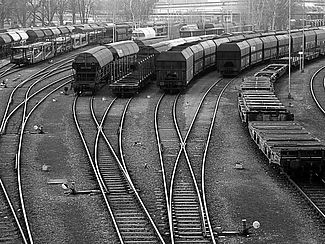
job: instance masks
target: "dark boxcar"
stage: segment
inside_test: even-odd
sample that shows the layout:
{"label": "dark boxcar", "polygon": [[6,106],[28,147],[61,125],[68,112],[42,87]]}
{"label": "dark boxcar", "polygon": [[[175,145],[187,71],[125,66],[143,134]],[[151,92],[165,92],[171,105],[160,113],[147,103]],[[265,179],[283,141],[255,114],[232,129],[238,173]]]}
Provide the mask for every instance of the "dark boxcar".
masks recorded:
{"label": "dark boxcar", "polygon": [[194,57],[194,76],[198,74],[203,71],[204,67],[203,65],[204,63],[204,54],[203,47],[199,44],[194,45],[190,46],[191,51],[192,50]]}
{"label": "dark boxcar", "polygon": [[243,41],[241,42],[223,43],[218,47],[217,52],[217,56],[219,64],[219,72],[224,76],[234,76],[239,74],[239,73],[250,65],[250,45],[246,42],[248,41]]}
{"label": "dark boxcar", "polygon": [[192,79],[193,79],[194,73],[193,69],[194,57],[193,53],[189,47],[187,47],[182,50],[170,51],[162,53],[157,57],[156,69],[157,73],[157,82],[159,87],[164,90],[169,91],[176,91],[183,90]]}
{"label": "dark boxcar", "polygon": [[304,42],[305,44],[304,49],[304,53],[305,59],[310,60],[317,58],[319,55],[318,51],[317,53],[316,50],[316,32],[313,30],[309,30],[311,31],[304,31]]}
{"label": "dark boxcar", "polygon": [[289,35],[285,34],[286,35],[276,35],[276,37],[278,41],[278,52],[277,57],[280,58],[286,56],[288,56],[289,50]]}
{"label": "dark boxcar", "polygon": [[263,43],[260,38],[254,38],[252,39],[248,39],[247,42],[250,46],[250,65],[253,65],[258,63],[262,61],[263,59]]}
{"label": "dark boxcar", "polygon": [[325,55],[325,31],[320,29],[321,30],[315,30],[316,36],[316,47],[317,51],[321,54],[319,55]]}
{"label": "dark boxcar", "polygon": [[260,38],[263,43],[263,59],[264,61],[274,59],[277,57],[277,49],[278,47],[277,42],[278,44],[276,37],[274,36],[266,36]]}
{"label": "dark boxcar", "polygon": [[214,41],[212,40],[208,40],[203,42],[202,42],[199,44],[203,47],[204,53],[204,64],[203,64],[205,69],[211,67],[211,66],[215,66],[216,62],[215,56],[216,50],[216,45]]}
{"label": "dark boxcar", "polygon": [[112,73],[112,67],[113,55],[109,49],[103,46],[99,46],[86,51],[79,54],[75,59],[72,65],[75,70],[75,78],[72,83],[72,87],[75,92],[80,92],[89,91],[94,92],[98,87],[104,83],[108,82]]}

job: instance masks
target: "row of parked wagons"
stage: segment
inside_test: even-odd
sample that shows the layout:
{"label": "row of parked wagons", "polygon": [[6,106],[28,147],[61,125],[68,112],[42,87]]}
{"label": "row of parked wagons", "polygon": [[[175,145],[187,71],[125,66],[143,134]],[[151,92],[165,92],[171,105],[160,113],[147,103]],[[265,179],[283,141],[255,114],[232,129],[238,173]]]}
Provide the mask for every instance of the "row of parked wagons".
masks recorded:
{"label": "row of parked wagons", "polygon": [[[290,35],[286,32],[268,33],[248,33],[226,36],[208,35],[197,37],[190,37],[171,40],[163,40],[155,39],[155,42],[143,40],[142,45],[130,52],[124,52],[123,49],[129,49],[127,45],[139,45],[136,43],[124,42],[118,45],[117,55],[111,60],[106,58],[104,63],[99,60],[92,63],[82,56],[92,55],[97,60],[97,50],[91,50],[77,58],[74,64],[76,76],[73,86],[76,91],[90,90],[94,92],[101,84],[110,84],[117,94],[137,92],[140,87],[144,86],[147,77],[155,77],[158,86],[163,90],[169,92],[183,91],[196,76],[211,68],[217,69],[225,76],[235,76],[252,66],[275,59],[283,59],[282,62],[287,63],[286,57],[289,53],[289,40],[291,44],[292,65],[298,65],[299,53],[304,45],[305,60],[311,60],[325,54],[325,29],[307,29],[305,30],[294,30]],[[94,67],[91,69],[86,69],[89,65]],[[90,79],[86,77],[91,76],[95,79]]]}
{"label": "row of parked wagons", "polygon": [[132,26],[127,24],[123,24],[103,23],[99,24],[93,23],[94,24],[73,25],[54,27],[14,29],[6,30],[0,33],[0,57],[3,58],[11,55],[11,62],[19,65],[26,64],[36,63],[52,57],[61,53],[82,47],[87,45],[107,43],[112,42],[114,36],[115,41],[120,41],[130,39],[132,34]]}
{"label": "row of parked wagons", "polygon": [[270,163],[275,164],[283,168],[289,174],[296,177],[302,177],[309,176],[310,172],[316,173],[322,175],[324,174],[325,147],[318,139],[314,137],[302,126],[298,122],[294,121],[294,114],[289,111],[275,95],[273,85],[280,77],[288,71],[288,64],[270,64],[252,77],[245,77],[241,84],[238,99],[238,109],[241,120],[248,128],[249,134],[258,147],[265,155],[269,160]]}
{"label": "row of parked wagons", "polygon": [[[181,38],[170,40],[163,36],[139,40],[119,42],[112,44],[108,44],[98,48],[93,48],[78,55],[73,62],[73,67],[75,70],[75,78],[72,86],[76,92],[84,92],[89,91],[93,93],[105,84],[109,84],[113,92],[118,95],[131,95],[138,92],[141,88],[145,86],[150,78],[159,80],[164,78],[165,70],[174,71],[166,76],[172,77],[170,85],[171,89],[183,89],[185,80],[185,86],[189,80],[204,69],[215,66],[216,62],[216,47],[224,41],[235,40],[240,37],[244,38],[248,38],[253,34],[243,34],[230,36],[226,39],[220,38],[216,35],[209,35]],[[203,54],[203,47],[210,53],[201,61],[202,56],[196,57],[200,59],[199,66],[196,61],[189,63],[193,68],[188,68],[189,64],[184,65],[184,59],[193,59],[193,51]],[[193,69],[194,66],[196,71],[187,73],[182,77],[181,84],[177,87],[173,81],[173,74],[177,76],[177,72],[183,72],[183,69]],[[162,89],[169,88],[162,83],[158,83]],[[193,45],[193,47],[184,51],[174,52],[177,50],[182,50]],[[166,56],[166,62],[163,60]]]}

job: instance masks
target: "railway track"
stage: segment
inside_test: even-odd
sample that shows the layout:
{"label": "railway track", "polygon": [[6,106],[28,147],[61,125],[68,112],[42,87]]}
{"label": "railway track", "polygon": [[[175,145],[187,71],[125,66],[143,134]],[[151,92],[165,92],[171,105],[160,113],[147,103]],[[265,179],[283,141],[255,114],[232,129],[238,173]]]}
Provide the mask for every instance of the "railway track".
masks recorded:
{"label": "railway track", "polygon": [[[1,162],[0,178],[3,186],[1,191],[8,194],[4,194],[6,200],[2,210],[7,213],[12,213],[6,217],[10,218],[12,223],[15,223],[15,228],[9,230],[7,235],[10,236],[12,233],[14,239],[18,239],[23,243],[33,243],[32,231],[27,216],[27,211],[25,205],[23,190],[23,179],[21,173],[21,167],[23,159],[22,150],[24,147],[24,137],[29,119],[37,107],[51,95],[69,83],[71,76],[67,76],[54,82],[47,83],[46,80],[52,72],[47,69],[43,69],[42,72],[50,72],[46,74],[38,73],[24,81],[12,90],[3,119],[2,117],[0,142]],[[6,222],[0,222],[0,229],[6,229]],[[38,74],[40,78],[32,84],[32,78],[35,78]],[[35,92],[30,95],[30,91]],[[27,86],[24,88],[20,87]]]}
{"label": "railway track", "polygon": [[[325,203],[324,201],[325,197],[325,193],[324,189],[325,185],[325,181],[318,176],[318,175],[311,172],[310,176],[300,179],[302,177],[292,177],[287,174],[281,169],[281,175],[283,175],[285,180],[289,182],[293,187],[307,202],[322,220],[325,220]],[[325,114],[325,101],[324,97],[325,89],[325,79],[324,81],[325,73],[325,66],[317,70],[310,80],[310,91],[313,99],[316,104],[321,111],[321,112]]]}
{"label": "railway track", "polygon": [[323,114],[325,114],[325,66],[323,66],[315,72],[315,73],[310,80],[310,89],[312,97],[316,104]]}
{"label": "railway track", "polygon": [[[181,130],[177,118],[177,104],[180,94],[175,97],[163,95],[158,102],[155,113],[155,124],[156,134],[164,184],[165,199],[169,222],[171,243],[217,243],[209,218],[205,195],[205,186],[204,182],[205,166],[209,143],[220,99],[224,91],[231,81],[221,79],[216,82],[206,91],[197,107],[196,111],[191,122],[187,128]],[[168,111],[174,111],[170,114],[159,114],[159,110]],[[172,171],[171,169],[165,165],[173,165]]]}
{"label": "railway track", "polygon": [[[324,201],[325,197],[325,193],[324,189],[325,185],[325,181],[317,175],[311,175],[309,179],[305,179],[304,181],[290,178],[287,174],[283,173],[289,181],[298,191],[316,212],[324,221],[325,217],[325,203]],[[317,106],[325,116],[325,95],[324,97],[325,91],[325,65],[316,71],[310,80],[310,91],[313,99]]]}
{"label": "railway track", "polygon": [[[22,70],[22,68],[17,68],[17,65],[9,63],[0,68],[0,80],[7,76],[8,76],[14,73],[18,72]],[[5,81],[7,80],[3,79],[5,80],[2,80],[0,84],[3,86],[5,85]]]}
{"label": "railway track", "polygon": [[[115,227],[116,237],[120,243],[165,243],[156,226],[151,218],[136,189],[129,175],[124,161],[122,145],[122,130],[127,108],[131,100],[112,100],[104,111],[100,101],[97,101],[95,106],[93,99],[78,97],[74,104],[75,121],[86,150],[100,189],[108,211]],[[90,117],[94,118],[90,121]]]}

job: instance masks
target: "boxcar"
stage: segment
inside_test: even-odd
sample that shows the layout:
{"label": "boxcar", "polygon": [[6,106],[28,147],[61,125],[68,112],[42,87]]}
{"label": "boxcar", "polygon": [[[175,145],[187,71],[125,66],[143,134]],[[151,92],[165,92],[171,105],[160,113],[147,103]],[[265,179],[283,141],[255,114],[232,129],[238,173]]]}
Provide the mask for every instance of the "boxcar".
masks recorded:
{"label": "boxcar", "polygon": [[248,42],[246,41],[242,41],[240,42],[236,42],[224,43],[220,44],[220,45],[217,50],[217,54],[219,69],[220,73],[224,76],[232,76],[237,75],[243,70],[250,66],[250,46]]}
{"label": "boxcar", "polygon": [[86,51],[79,54],[75,59],[72,65],[75,70],[75,78],[72,83],[72,87],[76,93],[88,91],[94,92],[102,85],[106,83],[110,79],[113,72],[112,68],[113,55],[109,49],[104,46],[99,46]]}

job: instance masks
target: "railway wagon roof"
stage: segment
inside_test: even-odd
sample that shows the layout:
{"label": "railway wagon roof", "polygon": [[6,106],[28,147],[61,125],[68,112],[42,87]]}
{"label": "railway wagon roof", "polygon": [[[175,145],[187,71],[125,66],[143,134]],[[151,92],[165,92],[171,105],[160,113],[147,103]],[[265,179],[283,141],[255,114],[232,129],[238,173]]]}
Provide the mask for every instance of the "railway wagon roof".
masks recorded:
{"label": "railway wagon roof", "polygon": [[205,35],[199,36],[202,41],[208,40],[212,40],[218,38],[218,35],[214,34],[209,34]]}
{"label": "railway wagon roof", "polygon": [[59,29],[57,28],[59,27],[49,27],[48,29],[52,31],[53,35],[60,35],[61,33]]}
{"label": "railway wagon roof", "polygon": [[75,25],[74,28],[75,26],[75,31],[78,32],[84,33],[86,32],[90,32],[94,30],[91,26],[90,28],[90,25],[86,24],[82,25]]}
{"label": "railway wagon roof", "polygon": [[268,48],[277,47],[277,40],[275,36],[273,36],[269,35],[271,36],[266,36],[260,37],[261,40],[264,44],[264,48]]}
{"label": "railway wagon roof", "polygon": [[26,32],[31,39],[41,38],[45,36],[44,32],[40,29],[30,29],[26,31]]}
{"label": "railway wagon roof", "polygon": [[97,64],[101,67],[103,67],[109,63],[113,61],[113,55],[110,50],[103,46],[98,46],[81,53],[75,58],[74,63],[82,63],[93,64]]}
{"label": "railway wagon roof", "polygon": [[325,30],[321,29],[317,29],[319,30],[315,30],[316,35],[317,34],[318,41],[319,43],[319,39],[325,38]]}
{"label": "railway wagon roof", "polygon": [[242,35],[237,35],[229,36],[228,38],[230,42],[233,41],[241,41],[245,39],[246,39],[244,35],[240,34]]}
{"label": "railway wagon roof", "polygon": [[149,46],[150,47],[152,47],[155,51],[157,53],[165,52],[169,50],[170,48],[169,44],[165,42],[159,42],[161,43],[156,43]]}
{"label": "railway wagon roof", "polygon": [[193,45],[189,47],[192,51],[196,59],[204,57],[203,56],[203,49],[204,51],[202,44],[201,46],[199,42],[198,44]]}
{"label": "railway wagon roof", "polygon": [[246,40],[249,45],[251,46],[252,50],[252,51],[256,51],[257,50],[253,50],[254,48],[252,47],[259,47],[259,49],[257,51],[262,51],[262,47],[263,43],[261,39],[259,38],[254,38]]}
{"label": "railway wagon roof", "polygon": [[27,33],[23,30],[12,30],[14,31],[18,34],[20,35],[22,41],[29,39],[28,38],[28,37]]}
{"label": "railway wagon roof", "polygon": [[191,49],[189,47],[185,48],[185,49],[177,51],[172,51],[172,50],[162,53],[157,57],[157,61],[172,62],[186,62],[192,58],[193,57],[193,53]]}
{"label": "railway wagon roof", "polygon": [[11,32],[8,32],[8,35],[12,38],[13,42],[17,42],[22,40],[21,36],[17,33],[13,31],[9,31]]}
{"label": "railway wagon roof", "polygon": [[0,33],[0,43],[1,45],[11,43],[12,41],[11,37],[7,34],[9,33]]}
{"label": "railway wagon roof", "polygon": [[243,41],[241,42],[235,42],[221,43],[218,48],[218,52],[241,52],[242,55],[244,55],[248,54],[250,50],[250,45],[246,42],[248,41]]}
{"label": "railway wagon roof", "polygon": [[105,29],[105,27],[100,25],[96,23],[90,23],[89,26],[95,30],[101,30]]}
{"label": "railway wagon roof", "polygon": [[259,37],[263,34],[259,33],[257,33],[253,32],[255,33],[243,34],[243,36],[247,39],[249,39]]}
{"label": "railway wagon roof", "polygon": [[143,39],[139,40],[139,39],[134,40],[135,43],[141,48],[143,46],[147,46],[157,43],[169,40],[167,36],[158,36],[156,37],[147,38]]}
{"label": "railway wagon roof", "polygon": [[225,37],[221,38],[213,39],[213,41],[216,45],[217,49],[221,43],[225,43],[229,42],[229,38],[228,37]]}
{"label": "railway wagon roof", "polygon": [[104,45],[109,49],[110,49],[113,54],[114,58],[117,56],[120,58],[127,56],[136,54],[139,52],[139,48],[137,44],[133,41],[120,41],[122,42],[117,42]]}
{"label": "railway wagon roof", "polygon": [[312,42],[314,42],[316,38],[316,32],[313,30],[308,30],[304,31],[304,33],[306,42],[314,41]]}
{"label": "railway wagon roof", "polygon": [[275,36],[279,42],[279,45],[283,45],[287,44],[288,46],[289,42],[289,35],[287,34],[283,34],[285,35],[277,35]]}
{"label": "railway wagon roof", "polygon": [[185,42],[184,38],[179,38],[175,39],[167,41],[168,45],[169,43],[170,48],[176,46],[184,44]]}
{"label": "railway wagon roof", "polygon": [[60,26],[56,28],[60,31],[60,34],[69,34],[70,32],[68,28],[64,26]]}
{"label": "railway wagon roof", "polygon": [[199,36],[195,36],[191,37],[185,37],[184,39],[185,43],[191,43],[201,41],[201,37]]}
{"label": "railway wagon roof", "polygon": [[12,49],[28,49],[37,48],[45,46],[50,46],[53,44],[50,42],[38,42],[34,43],[27,45],[16,46],[11,48]]}
{"label": "railway wagon roof", "polygon": [[41,28],[41,29],[44,33],[46,37],[48,37],[53,36],[53,32],[48,28]]}
{"label": "railway wagon roof", "polygon": [[212,40],[206,40],[208,41],[204,41],[199,44],[203,47],[203,48],[206,55],[208,55],[212,53],[215,53],[216,47],[216,45],[214,41]]}
{"label": "railway wagon roof", "polygon": [[75,31],[75,27],[71,25],[66,25],[68,26],[64,26],[70,31],[68,32],[73,33]]}

